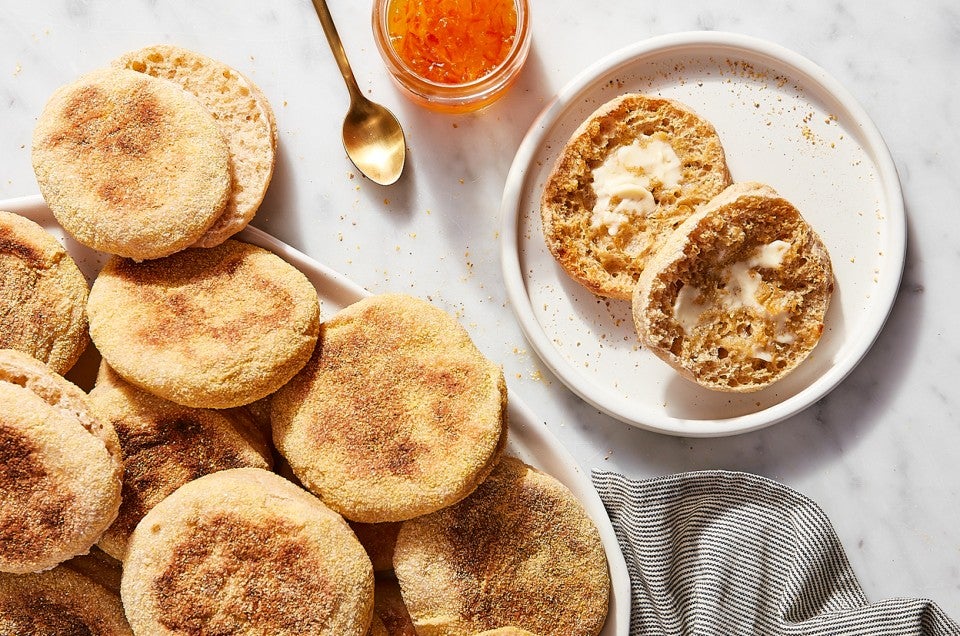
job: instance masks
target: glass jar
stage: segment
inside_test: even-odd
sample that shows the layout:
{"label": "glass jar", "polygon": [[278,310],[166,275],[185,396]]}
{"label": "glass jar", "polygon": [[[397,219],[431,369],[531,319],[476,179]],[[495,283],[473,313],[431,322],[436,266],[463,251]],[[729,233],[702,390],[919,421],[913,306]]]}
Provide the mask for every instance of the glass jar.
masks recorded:
{"label": "glass jar", "polygon": [[516,27],[511,48],[504,59],[488,73],[476,79],[462,83],[443,83],[421,76],[406,63],[394,46],[389,29],[389,10],[393,0],[374,0],[372,21],[375,40],[381,55],[393,79],[404,94],[415,102],[430,109],[443,112],[458,113],[476,110],[488,105],[502,96],[516,81],[526,60],[530,48],[529,9],[527,0],[514,0],[516,15]]}

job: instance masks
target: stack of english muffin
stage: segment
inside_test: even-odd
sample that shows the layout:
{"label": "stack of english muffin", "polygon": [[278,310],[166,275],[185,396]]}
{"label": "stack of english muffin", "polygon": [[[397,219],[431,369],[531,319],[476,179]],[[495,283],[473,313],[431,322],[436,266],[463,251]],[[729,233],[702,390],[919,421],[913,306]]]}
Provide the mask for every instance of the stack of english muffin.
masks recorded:
{"label": "stack of english muffin", "polygon": [[[176,47],[158,46],[134,52],[55,91],[37,122],[32,155],[42,194],[62,228],[81,244],[111,255],[91,286],[56,239],[34,222],[0,212],[0,281],[0,351],[0,390],[6,406],[0,420],[0,634],[193,634],[479,634],[596,635],[606,621],[610,580],[599,532],[572,493],[556,480],[507,455],[507,392],[502,370],[483,356],[454,318],[422,300],[402,294],[373,295],[321,321],[318,293],[303,273],[267,250],[231,238],[253,218],[272,176],[277,134],[271,107],[253,83],[222,63]],[[88,393],[63,378],[88,346],[102,358],[94,385]]]}
{"label": "stack of english muffin", "polygon": [[541,219],[546,245],[568,276],[599,296],[631,301],[634,324],[641,343],[688,379],[713,391],[750,392],[768,387],[795,369],[818,344],[835,281],[827,248],[798,210],[769,186],[749,181],[733,183],[719,135],[711,124],[681,102],[654,96],[626,93],[602,105],[579,126],[561,152],[545,184],[541,199]]}

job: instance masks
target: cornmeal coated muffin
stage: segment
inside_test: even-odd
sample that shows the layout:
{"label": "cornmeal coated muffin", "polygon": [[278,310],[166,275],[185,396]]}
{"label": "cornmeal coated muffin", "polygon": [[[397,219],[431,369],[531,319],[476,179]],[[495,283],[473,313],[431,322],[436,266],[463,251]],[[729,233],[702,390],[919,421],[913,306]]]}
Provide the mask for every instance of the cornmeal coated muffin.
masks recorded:
{"label": "cornmeal coated muffin", "polygon": [[711,124],[677,101],[638,94],[625,94],[599,107],[574,133],[558,157],[541,195],[541,219],[546,245],[567,274],[590,291],[601,296],[629,300],[641,271],[661,240],[693,213],[694,209],[722,191],[731,182],[720,138]]}
{"label": "cornmeal coated muffin", "polygon": [[514,458],[505,456],[485,482],[471,495],[454,506],[403,523],[398,538],[393,562],[403,597],[419,636],[464,636],[509,625],[545,636],[597,635],[602,628],[608,611],[610,580],[604,549],[597,529],[573,494],[554,478],[536,470]]}
{"label": "cornmeal coated muffin", "polygon": [[0,211],[0,349],[16,349],[45,362],[56,374],[65,374],[75,363],[89,343],[85,310],[88,293],[87,281],[73,260],[56,238],[30,219],[8,212]]}
{"label": "cornmeal coated muffin", "polygon": [[240,468],[216,472],[185,484],[149,511],[131,536],[120,591],[129,622],[136,633],[154,636],[217,634],[273,636],[295,635],[364,636],[372,621],[374,581],[371,563],[345,521],[312,495],[272,473],[257,468]]}
{"label": "cornmeal coated muffin", "polygon": [[87,307],[91,337],[105,360],[123,378],[149,392],[179,404],[201,408],[229,408],[253,402],[277,390],[304,366],[312,352],[319,333],[319,301],[315,288],[302,272],[267,250],[231,239],[213,248],[192,248],[163,259],[141,262],[116,257],[109,260],[93,283]]}
{"label": "cornmeal coated muffin", "polygon": [[121,492],[121,460],[118,439],[110,424],[96,415],[83,391],[35,359],[18,350],[0,350],[0,461],[0,572],[27,573],[48,569],[73,556],[87,552],[117,516]]}
{"label": "cornmeal coated muffin", "polygon": [[96,250],[140,260],[166,256],[194,244],[223,213],[231,190],[229,150],[216,121],[195,97],[173,82],[124,69],[102,69],[89,73],[57,90],[43,109],[33,133],[32,161],[40,191],[59,223],[81,243]]}
{"label": "cornmeal coated muffin", "polygon": [[506,386],[501,368],[485,358],[453,317],[424,301],[401,293],[372,296],[343,309],[323,325],[315,353],[305,368],[273,396],[272,415],[274,443],[302,483],[349,520],[370,523],[405,520],[457,502],[471,492],[489,473],[506,443]]}
{"label": "cornmeal coated muffin", "polygon": [[103,636],[132,636],[133,632],[126,620],[119,596],[81,574],[62,565],[46,572],[16,575],[0,573],[0,633],[4,636],[67,636],[80,635]]}
{"label": "cornmeal coated muffin", "polygon": [[211,247],[219,244],[242,229],[252,220],[262,201],[273,174],[278,136],[275,118],[267,98],[255,84],[235,69],[198,53],[171,45],[155,45],[127,53],[113,62],[113,66],[132,70],[173,81],[198,98],[201,103],[214,117],[228,145],[233,185],[224,212],[196,243],[197,247]]}
{"label": "cornmeal coated muffin", "polygon": [[99,416],[111,422],[119,437],[124,465],[122,501],[117,519],[98,541],[98,546],[114,558],[123,560],[129,537],[138,523],[151,508],[180,486],[201,476],[220,470],[243,467],[270,469],[272,463],[271,452],[262,439],[252,438],[251,432],[238,422],[230,412],[182,406],[148,393],[125,381],[108,367],[101,370],[97,384],[88,396]]}
{"label": "cornmeal coated muffin", "polygon": [[819,237],[793,205],[764,184],[748,182],[735,184],[698,211],[671,236],[644,271],[633,299],[633,317],[641,343],[687,378],[707,388],[726,392],[747,392],[759,390],[786,376],[806,358],[820,340],[834,284],[830,255]]}

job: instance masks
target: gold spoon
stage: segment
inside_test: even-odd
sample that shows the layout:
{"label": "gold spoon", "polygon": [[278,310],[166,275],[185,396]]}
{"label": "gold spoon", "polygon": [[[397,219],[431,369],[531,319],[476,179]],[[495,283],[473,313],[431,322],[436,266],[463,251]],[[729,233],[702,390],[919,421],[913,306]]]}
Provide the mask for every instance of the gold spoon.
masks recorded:
{"label": "gold spoon", "polygon": [[363,96],[357,84],[325,0],[312,0],[327,39],[350,94],[350,107],[343,123],[342,132],[344,149],[355,166],[371,180],[381,185],[391,185],[400,177],[405,161],[405,140],[401,126],[395,116],[386,108],[369,100]]}

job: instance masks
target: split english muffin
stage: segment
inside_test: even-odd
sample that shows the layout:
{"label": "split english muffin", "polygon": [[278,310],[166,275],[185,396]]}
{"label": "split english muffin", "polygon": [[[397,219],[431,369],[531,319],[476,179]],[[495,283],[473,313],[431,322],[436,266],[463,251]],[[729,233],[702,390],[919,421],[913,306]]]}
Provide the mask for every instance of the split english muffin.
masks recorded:
{"label": "split english muffin", "polygon": [[96,415],[83,391],[51,370],[46,365],[19,351],[0,349],[0,403],[4,404],[0,418],[0,572],[27,573],[48,569],[73,556],[87,552],[116,517],[120,503],[121,483],[121,460],[118,439],[112,427]]}
{"label": "split english muffin", "polygon": [[185,484],[148,512],[132,535],[122,575],[121,594],[128,619],[135,632],[159,636],[179,634],[292,635],[365,636],[372,620],[374,579],[371,564],[346,522],[317,498],[273,473],[254,468],[237,468],[213,473]]}
{"label": "split english muffin", "polygon": [[125,618],[119,595],[108,590],[82,574],[62,566],[40,573],[15,575],[0,573],[0,634],[15,636],[52,636],[67,635],[132,636],[132,632]]}
{"label": "split english muffin", "polygon": [[608,610],[610,579],[605,555],[598,530],[572,493],[554,478],[529,467],[517,458],[505,457],[472,495],[455,505],[403,523],[396,543],[394,567],[406,607],[420,636],[452,635],[465,636],[509,625],[545,636],[595,636],[603,628]]}
{"label": "split english muffin", "polygon": [[34,129],[32,149],[33,166],[42,195],[59,223],[79,242],[95,250],[140,260],[163,257],[195,244],[224,211],[231,189],[228,146],[213,117],[196,98],[174,83],[124,69],[103,69],[86,74],[57,90],[45,106]]}
{"label": "split english muffin", "polygon": [[687,378],[713,390],[740,392],[757,391],[784,377],[804,360],[820,340],[834,284],[831,261],[824,244],[795,207],[768,186],[753,182],[734,184],[688,219],[664,244],[642,274],[632,301],[633,317],[641,343]]}
{"label": "split english muffin", "polygon": [[316,290],[304,274],[268,250],[230,239],[213,248],[191,248],[165,258],[141,262],[115,257],[108,261],[93,283],[87,307],[91,337],[105,360],[121,377],[149,392],[179,404],[201,408],[227,408],[247,404],[273,393],[303,367],[312,353],[319,332],[319,301]]}
{"label": "split english muffin", "polygon": [[172,45],[156,45],[127,53],[113,62],[114,67],[127,69],[173,81],[198,98],[201,104],[212,114],[228,145],[232,180],[232,185],[225,209],[215,222],[194,244],[198,247],[211,247],[219,244],[245,227],[255,215],[265,194],[274,170],[278,132],[274,115],[267,98],[256,85],[236,70],[223,63],[194,52]]}
{"label": "split english muffin", "polygon": [[657,244],[700,206],[720,192],[731,182],[721,142],[713,126],[678,101],[630,93],[603,104],[575,131],[560,154],[544,186],[541,198],[541,221],[547,247],[567,274],[596,295],[630,300],[636,281]]}
{"label": "split english muffin", "polygon": [[0,211],[0,349],[10,348],[24,352],[45,363],[57,374],[65,374],[74,364],[89,344],[85,309],[88,295],[88,282],[63,246],[37,223],[17,214]]}
{"label": "split english muffin", "polygon": [[448,314],[425,301],[401,294],[384,294],[367,298],[343,309],[323,324],[314,355],[306,367],[272,397],[273,442],[302,483],[349,520],[370,523],[405,520],[452,504],[469,494],[489,473],[506,443],[506,385],[501,368],[485,358],[471,341],[465,329]]}
{"label": "split english muffin", "polygon": [[118,434],[124,465],[122,500],[117,518],[98,541],[99,547],[114,558],[123,560],[130,534],[148,511],[180,486],[201,476],[220,470],[243,467],[270,469],[272,458],[265,440],[252,438],[249,431],[235,421],[230,412],[182,406],[146,392],[125,381],[104,365],[96,385],[89,395],[90,402],[100,416],[110,422]]}

